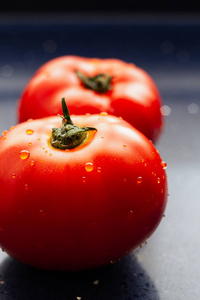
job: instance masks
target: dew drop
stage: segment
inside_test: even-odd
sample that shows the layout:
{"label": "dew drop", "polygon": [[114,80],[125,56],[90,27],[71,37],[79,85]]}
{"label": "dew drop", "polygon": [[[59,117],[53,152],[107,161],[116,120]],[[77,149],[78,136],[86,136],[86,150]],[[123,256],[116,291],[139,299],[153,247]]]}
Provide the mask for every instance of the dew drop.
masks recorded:
{"label": "dew drop", "polygon": [[2,133],[3,136],[6,135],[7,131],[8,130],[4,130]]}
{"label": "dew drop", "polygon": [[98,173],[101,173],[101,167],[98,167],[97,170]]}
{"label": "dew drop", "polygon": [[11,126],[10,128],[12,131],[15,127],[16,126]]}
{"label": "dew drop", "polygon": [[163,194],[164,190],[162,188],[161,190],[161,194]]}
{"label": "dew drop", "polygon": [[86,183],[86,177],[83,176],[82,179],[82,183]]}
{"label": "dew drop", "polygon": [[32,145],[31,141],[30,143],[29,141],[28,145]]}
{"label": "dew drop", "polygon": [[27,150],[22,150],[20,153],[20,158],[23,160],[29,159],[27,158],[30,156],[30,152]]}
{"label": "dew drop", "polygon": [[144,163],[144,159],[141,159],[142,163]]}
{"label": "dew drop", "polygon": [[143,180],[142,177],[137,177],[137,184],[141,184]]}
{"label": "dew drop", "polygon": [[89,162],[85,163],[85,169],[88,173],[89,172],[93,171],[94,165],[93,167],[93,163]]}
{"label": "dew drop", "polygon": [[14,172],[12,175],[13,180],[14,179],[16,178],[16,174]]}
{"label": "dew drop", "polygon": [[161,183],[161,179],[159,178],[157,178],[157,183],[160,184]]}
{"label": "dew drop", "polygon": [[48,153],[47,149],[45,152],[46,153]]}
{"label": "dew drop", "polygon": [[101,112],[100,115],[105,116],[109,115],[108,114],[107,112]]}
{"label": "dew drop", "polygon": [[134,219],[133,218],[134,214],[132,210],[131,209],[128,213],[128,220]]}
{"label": "dew drop", "polygon": [[31,162],[31,166],[33,166],[35,162],[32,160]]}
{"label": "dew drop", "polygon": [[123,182],[126,183],[127,181],[127,179],[124,179]]}
{"label": "dew drop", "polygon": [[128,146],[125,144],[122,146],[125,148]]}
{"label": "dew drop", "polygon": [[52,153],[50,153],[49,156],[52,156]]}
{"label": "dew drop", "polygon": [[45,214],[44,210],[41,209],[39,212],[39,213],[41,216],[45,216]]}
{"label": "dew drop", "polygon": [[167,167],[167,163],[163,161],[161,163],[163,169],[166,169]]}
{"label": "dew drop", "polygon": [[24,187],[25,191],[28,191],[28,185],[26,183]]}
{"label": "dew drop", "polygon": [[30,129],[27,129],[26,132],[26,134],[31,135],[34,133],[34,130]]}

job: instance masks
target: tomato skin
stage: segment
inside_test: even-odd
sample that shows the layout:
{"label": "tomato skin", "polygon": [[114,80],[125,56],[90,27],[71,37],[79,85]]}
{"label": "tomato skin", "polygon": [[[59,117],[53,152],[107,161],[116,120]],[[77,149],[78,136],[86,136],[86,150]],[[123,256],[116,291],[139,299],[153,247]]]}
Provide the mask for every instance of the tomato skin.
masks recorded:
{"label": "tomato skin", "polygon": [[[60,107],[60,99],[65,96],[70,112],[77,115],[82,115],[86,113],[96,114],[103,111],[116,116],[121,117],[130,123],[154,142],[159,138],[163,125],[163,121],[160,110],[161,104],[161,98],[157,88],[152,78],[143,70],[130,63],[127,63],[118,59],[109,59],[87,58],[75,56],[63,56],[51,60],[39,68],[35,74],[28,83],[24,90],[18,103],[18,118],[19,122],[27,121],[30,117],[34,119],[63,113]],[[101,94],[89,89],[85,88],[75,73],[77,70],[90,77],[102,73],[112,76],[111,86],[111,90],[105,93]]]}
{"label": "tomato skin", "polygon": [[69,150],[56,150],[49,143],[52,128],[61,126],[61,119],[57,117],[49,117],[19,124],[2,136],[0,140],[0,187],[1,191],[0,206],[0,246],[11,256],[23,262],[39,268],[54,270],[67,270],[74,271],[97,267],[119,259],[145,242],[154,232],[161,220],[166,206],[167,198],[167,180],[160,156],[151,142],[141,133],[134,128],[127,122],[113,116],[99,115],[72,116],[73,122],[80,126],[94,126],[98,130],[90,134],[89,138],[82,146]]}

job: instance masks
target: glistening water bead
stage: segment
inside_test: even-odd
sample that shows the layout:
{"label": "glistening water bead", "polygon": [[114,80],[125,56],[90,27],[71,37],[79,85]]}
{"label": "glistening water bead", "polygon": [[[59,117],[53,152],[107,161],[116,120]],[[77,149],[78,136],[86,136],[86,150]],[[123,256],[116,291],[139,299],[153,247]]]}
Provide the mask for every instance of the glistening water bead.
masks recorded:
{"label": "glistening water bead", "polygon": [[91,172],[92,171],[94,167],[92,162],[89,162],[85,163],[85,169],[87,172]]}
{"label": "glistening water bead", "polygon": [[22,150],[20,153],[20,158],[23,160],[29,159],[27,158],[30,156],[30,152],[27,150]]}
{"label": "glistening water bead", "polygon": [[34,130],[30,129],[27,129],[26,132],[26,134],[31,135],[34,133]]}

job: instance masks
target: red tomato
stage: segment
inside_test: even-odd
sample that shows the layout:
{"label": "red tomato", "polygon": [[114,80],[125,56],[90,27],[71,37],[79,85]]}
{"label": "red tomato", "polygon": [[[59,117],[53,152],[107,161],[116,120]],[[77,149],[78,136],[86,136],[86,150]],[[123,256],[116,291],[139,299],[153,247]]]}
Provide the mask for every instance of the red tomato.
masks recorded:
{"label": "red tomato", "polygon": [[87,58],[72,56],[64,56],[52,60],[43,65],[36,73],[27,85],[19,101],[18,112],[18,116],[19,122],[26,121],[30,118],[38,118],[61,114],[60,99],[64,96],[67,100],[68,106],[71,113],[79,115],[87,113],[96,114],[104,111],[112,115],[121,117],[130,123],[155,143],[161,131],[162,125],[162,118],[160,110],[161,100],[158,90],[152,78],[143,70],[132,64],[115,59],[105,59]]}
{"label": "red tomato", "polygon": [[[72,116],[72,121],[80,127],[89,126],[90,131],[86,132],[85,138],[80,145],[74,145],[73,149],[61,150],[53,147],[51,143],[58,143],[51,139],[52,133],[52,128],[60,127],[62,121],[64,126],[57,136],[61,137],[61,132],[65,126],[71,126],[70,122],[57,116],[34,120],[19,124],[4,133],[0,139],[0,188],[1,192],[0,203],[0,246],[11,256],[23,262],[39,268],[55,270],[81,270],[104,265],[117,260],[144,243],[156,229],[162,218],[166,206],[167,196],[167,182],[165,170],[165,166],[153,144],[141,133],[134,128],[127,122],[116,117],[104,114]],[[76,138],[72,137],[73,144]],[[54,134],[58,129],[53,129]]]}

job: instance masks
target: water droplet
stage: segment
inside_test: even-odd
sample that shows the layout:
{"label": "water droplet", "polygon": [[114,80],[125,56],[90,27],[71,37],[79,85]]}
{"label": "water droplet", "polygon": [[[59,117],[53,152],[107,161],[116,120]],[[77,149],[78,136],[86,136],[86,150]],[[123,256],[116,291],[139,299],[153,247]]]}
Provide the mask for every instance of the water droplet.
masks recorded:
{"label": "water droplet", "polygon": [[128,220],[129,220],[133,219],[134,213],[131,209],[128,213]]}
{"label": "water droplet", "polygon": [[38,142],[39,141],[42,139],[38,138]]}
{"label": "water droplet", "polygon": [[199,107],[196,103],[192,103],[188,105],[188,112],[191,114],[197,114],[199,110]]}
{"label": "water droplet", "polygon": [[167,163],[163,161],[162,160],[161,164],[164,170],[165,169],[167,168]]}
{"label": "water droplet", "polygon": [[46,147],[42,147],[43,151],[45,148]]}
{"label": "water droplet", "polygon": [[141,159],[142,163],[144,163],[144,159]]}
{"label": "water droplet", "polygon": [[28,145],[32,145],[32,142],[29,142]]}
{"label": "water droplet", "polygon": [[102,136],[101,138],[103,139],[105,137]]}
{"label": "water droplet", "polygon": [[27,190],[28,192],[28,184],[25,184],[24,188],[26,192]]}
{"label": "water droplet", "polygon": [[7,137],[3,136],[2,140],[5,140],[6,138]]}
{"label": "water droplet", "polygon": [[7,131],[8,130],[4,130],[2,133],[3,136],[6,135]]}
{"label": "water droplet", "polygon": [[12,131],[15,127],[16,126],[11,126],[10,128]]}
{"label": "water droplet", "polygon": [[160,110],[162,115],[165,116],[169,116],[171,113],[171,108],[167,105],[163,105]]}
{"label": "water droplet", "polygon": [[30,152],[27,150],[22,150],[20,153],[20,158],[23,160],[29,159],[27,158],[30,156]]}
{"label": "water droplet", "polygon": [[86,177],[83,176],[82,179],[82,183],[86,183]]}
{"label": "water droplet", "polygon": [[140,177],[137,177],[137,184],[141,184],[143,180],[142,177],[138,176]]}
{"label": "water droplet", "polygon": [[108,114],[107,112],[101,112],[100,115],[105,116],[109,115]]}
{"label": "water droplet", "polygon": [[39,212],[39,213],[41,216],[45,216],[45,214],[44,210],[41,209]]}
{"label": "water droplet", "polygon": [[94,171],[93,170],[94,167],[92,162],[88,162],[86,163],[85,164],[85,170],[88,172]]}
{"label": "water droplet", "polygon": [[163,194],[164,190],[162,188],[161,190],[161,194]]}
{"label": "water droplet", "polygon": [[14,179],[16,178],[16,174],[14,172],[12,175],[13,180]]}
{"label": "water droplet", "polygon": [[52,156],[52,153],[50,153],[49,156]]}
{"label": "water droplet", "polygon": [[101,173],[101,167],[98,167],[97,170],[98,173]]}
{"label": "water droplet", "polygon": [[122,146],[125,148],[128,146],[125,144]]}
{"label": "water droplet", "polygon": [[123,182],[126,183],[127,181],[127,179],[124,179]]}
{"label": "water droplet", "polygon": [[160,184],[161,183],[161,179],[159,178],[157,178],[157,183]]}
{"label": "water droplet", "polygon": [[45,152],[46,153],[48,153],[47,149]]}
{"label": "water droplet", "polygon": [[35,162],[32,160],[31,162],[31,166],[33,166]]}
{"label": "water droplet", "polygon": [[34,133],[34,130],[30,129],[27,129],[26,132],[26,134],[31,135]]}

